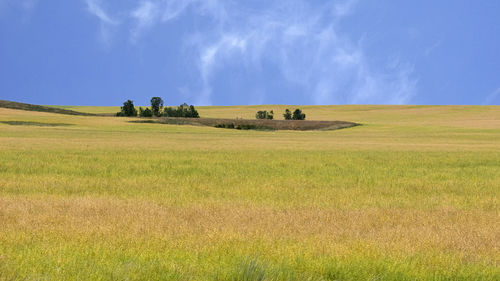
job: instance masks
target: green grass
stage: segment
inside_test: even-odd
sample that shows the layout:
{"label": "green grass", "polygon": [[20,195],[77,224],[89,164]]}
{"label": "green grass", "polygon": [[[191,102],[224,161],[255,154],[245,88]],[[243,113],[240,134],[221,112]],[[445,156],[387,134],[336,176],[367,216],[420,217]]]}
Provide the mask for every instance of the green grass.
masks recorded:
{"label": "green grass", "polygon": [[[0,280],[498,280],[500,276],[500,211],[500,109],[496,107],[466,106],[300,106],[311,120],[342,120],[358,122],[364,126],[335,131],[251,131],[129,122],[132,118],[70,116],[0,108]],[[280,111],[284,106],[200,107],[201,116],[220,118],[249,117],[258,109]],[[25,126],[32,123],[73,125],[69,126]],[[89,112],[106,113],[106,108],[88,108]]]}

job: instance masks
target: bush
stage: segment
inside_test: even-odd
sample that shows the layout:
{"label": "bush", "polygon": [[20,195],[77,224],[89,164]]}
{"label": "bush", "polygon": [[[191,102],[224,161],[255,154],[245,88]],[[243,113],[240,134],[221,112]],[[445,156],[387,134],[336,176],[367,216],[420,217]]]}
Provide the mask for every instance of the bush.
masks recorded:
{"label": "bush", "polygon": [[153,115],[156,116],[161,116],[161,111],[163,108],[163,100],[159,97],[153,97],[150,102],[151,102],[151,110]]}
{"label": "bush", "polygon": [[152,111],[148,108],[144,109],[141,107],[139,109],[139,113],[140,117],[152,117],[153,115]]}
{"label": "bush", "polygon": [[116,116],[120,116],[121,117],[125,116],[129,117],[133,117],[137,116],[137,111],[134,106],[133,101],[129,100],[128,99],[125,103],[124,101],[122,108],[121,106],[121,111],[116,114]]}
{"label": "bush", "polygon": [[193,105],[189,105],[185,103],[176,108],[170,107],[165,107],[164,112],[164,116],[169,117],[174,117],[193,118],[199,118],[199,114]]}
{"label": "bush", "polygon": [[267,119],[272,120],[274,117],[274,112],[271,110],[270,112],[266,111],[258,111],[256,114],[256,119]]}
{"label": "bush", "polygon": [[295,120],[305,120],[306,116],[300,109],[296,109],[293,113],[292,119]]}
{"label": "bush", "polygon": [[288,109],[286,109],[285,112],[285,114],[283,115],[286,121],[287,120],[292,120],[292,115],[290,110]]}
{"label": "bush", "polygon": [[218,124],[214,126],[217,128],[223,128],[234,129],[235,127],[234,123],[231,123],[227,124]]}

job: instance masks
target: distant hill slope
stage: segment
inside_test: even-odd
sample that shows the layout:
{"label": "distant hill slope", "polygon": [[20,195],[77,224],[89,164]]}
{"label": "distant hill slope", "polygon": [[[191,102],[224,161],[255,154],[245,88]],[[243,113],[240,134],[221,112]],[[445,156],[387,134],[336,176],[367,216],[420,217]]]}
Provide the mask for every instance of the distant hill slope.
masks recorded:
{"label": "distant hill slope", "polygon": [[92,116],[98,116],[97,114],[87,113],[70,110],[52,107],[37,105],[30,104],[17,102],[8,101],[4,100],[0,100],[0,107],[12,109],[31,111],[45,112],[52,113],[69,115]]}

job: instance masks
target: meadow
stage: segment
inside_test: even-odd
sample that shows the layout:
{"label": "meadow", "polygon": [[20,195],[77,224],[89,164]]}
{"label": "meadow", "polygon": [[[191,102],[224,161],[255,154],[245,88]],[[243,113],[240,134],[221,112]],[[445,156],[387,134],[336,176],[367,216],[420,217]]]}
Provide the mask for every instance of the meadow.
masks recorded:
{"label": "meadow", "polygon": [[[349,106],[300,106],[310,120],[342,120],[363,124],[356,127],[332,131],[243,131],[204,127],[129,122],[131,118],[75,116],[0,108],[0,280],[399,280],[500,280],[500,106],[385,106],[353,105]],[[201,117],[222,118],[254,118],[256,110],[283,111],[294,106],[260,106],[198,107]],[[111,113],[119,111],[119,107],[67,107],[62,108],[91,113]]]}

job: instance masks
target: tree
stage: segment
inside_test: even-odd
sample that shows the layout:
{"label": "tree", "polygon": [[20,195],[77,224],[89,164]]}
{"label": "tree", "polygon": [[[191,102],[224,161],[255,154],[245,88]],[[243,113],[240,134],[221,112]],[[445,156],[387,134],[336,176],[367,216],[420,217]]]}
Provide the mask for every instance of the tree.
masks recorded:
{"label": "tree", "polygon": [[116,114],[118,115],[116,116],[122,116],[133,117],[137,116],[137,110],[136,110],[132,100],[126,100],[128,101],[124,102],[120,112]]}
{"label": "tree", "polygon": [[185,103],[176,108],[170,107],[165,107],[164,110],[164,116],[169,117],[175,117],[194,118],[199,118],[199,114],[193,105],[189,105]]}
{"label": "tree", "polygon": [[287,120],[292,120],[292,114],[290,110],[288,109],[286,109],[285,112],[285,114],[283,115],[286,121]]}
{"label": "tree", "polygon": [[293,113],[292,119],[295,120],[305,120],[306,116],[300,109],[296,109]]}
{"label": "tree", "polygon": [[151,100],[151,110],[154,116],[159,116],[161,115],[161,111],[163,108],[163,100],[159,97],[153,97]]}
{"label": "tree", "polygon": [[186,118],[192,117],[189,115],[191,115],[189,111],[189,105],[186,103],[181,104],[183,105],[178,106],[177,111],[177,117],[182,117]]}
{"label": "tree", "polygon": [[140,117],[151,117],[153,116],[152,112],[149,108],[143,109],[141,106],[139,109],[139,113]]}
{"label": "tree", "polygon": [[193,105],[190,105],[190,106],[191,118],[199,118],[199,114]]}
{"label": "tree", "polygon": [[271,110],[270,112],[266,111],[258,111],[256,114],[256,119],[267,119],[272,120],[274,117],[274,112]]}

